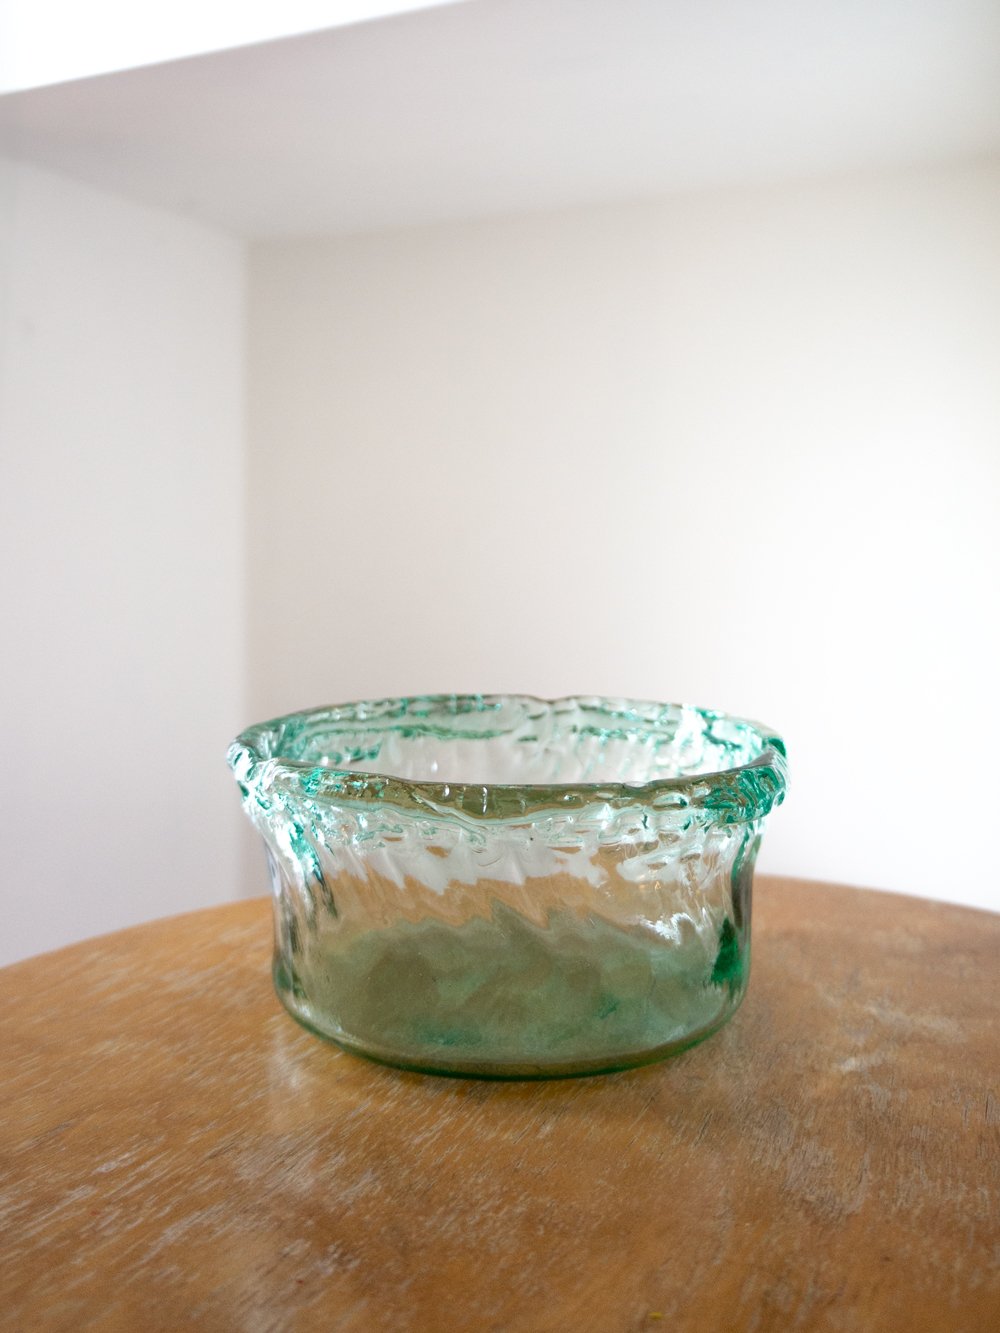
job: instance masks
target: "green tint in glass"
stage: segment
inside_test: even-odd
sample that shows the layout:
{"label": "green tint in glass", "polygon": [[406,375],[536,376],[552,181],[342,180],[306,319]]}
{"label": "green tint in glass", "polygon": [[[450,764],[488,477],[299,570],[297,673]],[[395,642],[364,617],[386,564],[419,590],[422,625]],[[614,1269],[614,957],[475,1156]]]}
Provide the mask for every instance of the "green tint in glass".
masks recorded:
{"label": "green tint in glass", "polygon": [[757,724],[695,707],[585,697],[546,701],[524,696],[435,696],[351,704],[299,713],[249,728],[228,752],[247,812],[267,843],[275,898],[275,983],[283,1003],[302,1024],[346,1048],[387,1063],[428,1072],[489,1077],[543,1077],[608,1071],[645,1063],[685,1048],[716,1030],[738,1007],[748,980],[752,876],[763,820],[786,793],[785,749],[779,737]]}

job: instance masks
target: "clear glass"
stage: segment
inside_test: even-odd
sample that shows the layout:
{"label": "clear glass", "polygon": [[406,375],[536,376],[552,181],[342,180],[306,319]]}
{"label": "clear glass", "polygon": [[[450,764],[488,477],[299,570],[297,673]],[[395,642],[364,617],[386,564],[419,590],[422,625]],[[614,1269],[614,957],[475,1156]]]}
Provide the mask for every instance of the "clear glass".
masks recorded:
{"label": "clear glass", "polygon": [[706,1038],[733,1015],[749,980],[751,881],[764,818],[785,797],[785,745],[771,730],[756,723],[689,706],[586,697],[549,701],[523,696],[435,696],[348,704],[298,713],[250,728],[232,744],[228,757],[249,815],[267,844],[275,904],[274,981],[283,1004],[304,1026],[352,1051],[392,1065],[439,1074],[490,1077],[551,1077],[617,1070],[657,1060]]}

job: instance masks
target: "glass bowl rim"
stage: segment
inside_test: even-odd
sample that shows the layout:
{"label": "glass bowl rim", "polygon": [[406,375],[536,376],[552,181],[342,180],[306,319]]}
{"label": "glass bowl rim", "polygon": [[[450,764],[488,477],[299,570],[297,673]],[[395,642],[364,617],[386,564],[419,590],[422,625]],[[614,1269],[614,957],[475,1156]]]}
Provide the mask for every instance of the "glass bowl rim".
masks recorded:
{"label": "glass bowl rim", "polygon": [[[784,741],[772,728],[748,718],[701,706],[601,695],[575,694],[550,698],[521,693],[453,694],[401,696],[317,706],[284,714],[244,729],[230,745],[226,758],[246,798],[256,789],[284,789],[291,797],[345,803],[378,803],[431,815],[460,814],[481,820],[518,818],[535,814],[550,815],[598,803],[621,809],[642,805],[657,810],[703,809],[721,824],[759,819],[783,801],[787,788],[787,761]],[[752,729],[761,741],[761,753],[745,763],[722,769],[678,777],[658,777],[642,783],[610,782],[556,783],[475,783],[403,778],[393,774],[324,765],[261,752],[261,740],[286,725],[332,710],[401,705],[476,702],[480,704],[514,700],[554,707],[560,704],[605,704],[637,708],[678,709],[699,714],[706,721],[726,720]]]}

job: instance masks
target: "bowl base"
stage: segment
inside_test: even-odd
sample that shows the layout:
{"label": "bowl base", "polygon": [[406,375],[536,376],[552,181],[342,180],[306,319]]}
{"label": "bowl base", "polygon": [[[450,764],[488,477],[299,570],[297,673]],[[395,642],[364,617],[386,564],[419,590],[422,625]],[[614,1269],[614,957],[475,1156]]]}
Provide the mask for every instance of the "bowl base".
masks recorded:
{"label": "bowl base", "polygon": [[283,984],[281,963],[276,963],[274,970],[275,989],[282,1004],[292,1018],[310,1033],[352,1055],[359,1056],[380,1065],[415,1073],[445,1077],[505,1081],[531,1081],[593,1076],[616,1073],[657,1063],[678,1055],[714,1035],[734,1014],[742,998],[741,993],[712,1021],[697,1029],[652,1047],[601,1053],[588,1057],[531,1061],[497,1060],[433,1054],[429,1052],[414,1056],[367,1041],[362,1041],[335,1027],[326,1025],[290,987]]}

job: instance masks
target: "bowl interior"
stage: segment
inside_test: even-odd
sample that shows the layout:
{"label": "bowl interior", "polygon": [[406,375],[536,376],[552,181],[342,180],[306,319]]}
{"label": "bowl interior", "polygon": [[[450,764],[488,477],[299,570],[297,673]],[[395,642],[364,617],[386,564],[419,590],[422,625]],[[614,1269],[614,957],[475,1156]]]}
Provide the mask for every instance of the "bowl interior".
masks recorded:
{"label": "bowl interior", "polygon": [[385,775],[418,782],[495,785],[538,785],[596,783],[642,783],[733,770],[758,760],[775,740],[758,724],[692,706],[589,697],[548,701],[526,696],[448,695],[351,704],[297,714],[257,729],[256,747],[260,756],[315,767]]}

